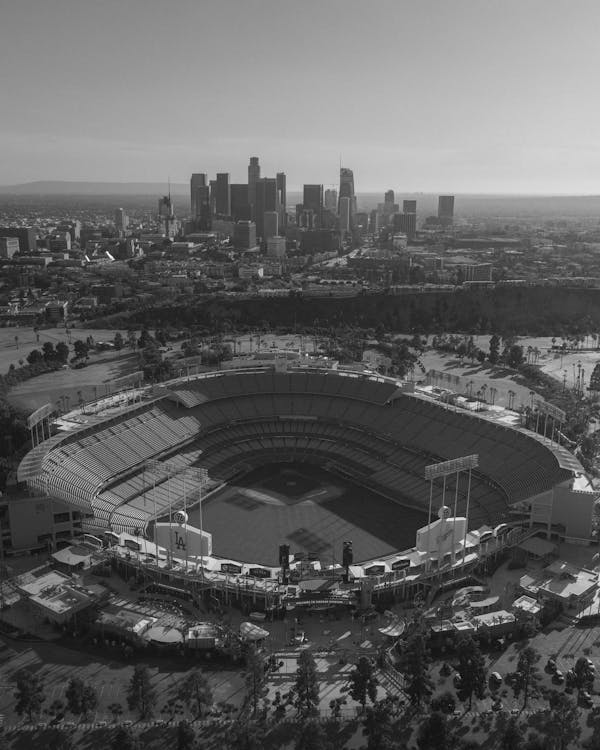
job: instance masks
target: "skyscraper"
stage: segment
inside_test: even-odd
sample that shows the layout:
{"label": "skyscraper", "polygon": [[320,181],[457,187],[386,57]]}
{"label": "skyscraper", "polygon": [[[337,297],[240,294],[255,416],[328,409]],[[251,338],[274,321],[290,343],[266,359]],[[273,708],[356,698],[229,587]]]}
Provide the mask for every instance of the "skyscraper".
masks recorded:
{"label": "skyscraper", "polygon": [[287,204],[286,181],[286,174],[282,172],[276,173],[276,180],[277,194],[279,217],[279,224],[280,228],[286,227],[287,220]]}
{"label": "skyscraper", "polygon": [[230,177],[229,173],[217,173],[216,178],[216,204],[215,209],[217,215],[226,216],[231,216]]}
{"label": "skyscraper", "polygon": [[199,196],[198,188],[202,188],[207,187],[207,175],[204,173],[193,173],[190,180],[190,204],[192,217],[196,218],[200,215]]}
{"label": "skyscraper", "polygon": [[385,192],[384,199],[384,203],[387,204],[394,204],[395,200],[395,195],[393,190],[389,190]]}
{"label": "skyscraper", "polygon": [[277,187],[275,178],[261,178],[256,182],[255,189],[255,199],[254,210],[257,236],[264,238],[264,216],[265,212],[277,211]]}
{"label": "skyscraper", "polygon": [[312,210],[319,216],[323,207],[323,185],[315,184],[305,184],[303,187],[303,206],[305,210]]}
{"label": "skyscraper", "polygon": [[125,232],[128,227],[129,219],[124,209],[122,208],[117,208],[115,211],[115,223],[116,229],[120,232]]}
{"label": "skyscraper", "polygon": [[339,207],[340,218],[342,214],[342,200],[347,197],[349,201],[349,227],[352,228],[353,224],[353,217],[356,210],[356,199],[354,189],[354,180],[352,170],[342,167],[340,169]]}
{"label": "skyscraper", "polygon": [[170,194],[166,196],[163,196],[158,202],[158,213],[159,219],[164,219],[167,217],[174,215],[174,209]]}
{"label": "skyscraper", "polygon": [[339,200],[339,211],[340,231],[342,235],[350,231],[351,225],[351,199],[347,196],[342,196]]}
{"label": "skyscraper", "polygon": [[438,203],[438,219],[443,223],[451,224],[453,220],[454,204],[454,196],[450,195],[439,196]]}
{"label": "skyscraper", "polygon": [[338,209],[338,192],[334,189],[327,189],[324,194],[324,205],[326,209],[330,211],[334,214],[336,214]]}
{"label": "skyscraper", "polygon": [[268,240],[273,237],[278,235],[278,225],[279,215],[277,211],[266,211],[263,215],[263,224],[264,234],[263,239]]}
{"label": "skyscraper", "polygon": [[416,213],[417,201],[415,200],[403,200],[403,213],[407,214],[408,213]]}
{"label": "skyscraper", "polygon": [[251,213],[248,195],[248,185],[243,183],[230,184],[231,214],[235,221],[244,220],[250,220]]}
{"label": "skyscraper", "polygon": [[256,195],[256,185],[260,178],[260,166],[258,157],[250,157],[250,162],[248,168],[248,201],[251,208],[252,217],[255,213]]}

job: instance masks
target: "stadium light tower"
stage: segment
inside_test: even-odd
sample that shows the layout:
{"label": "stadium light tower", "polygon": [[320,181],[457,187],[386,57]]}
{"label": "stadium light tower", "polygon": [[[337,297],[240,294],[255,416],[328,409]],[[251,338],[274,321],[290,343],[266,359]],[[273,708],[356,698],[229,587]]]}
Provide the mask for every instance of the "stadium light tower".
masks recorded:
{"label": "stadium light tower", "polygon": [[431,555],[431,525],[433,498],[433,486],[436,478],[443,477],[442,502],[441,507],[446,508],[446,482],[449,475],[456,474],[456,484],[454,498],[454,505],[452,531],[452,563],[455,559],[455,533],[460,474],[463,471],[468,471],[468,483],[465,515],[466,519],[463,543],[463,563],[466,557],[466,540],[468,525],[472,470],[478,466],[479,455],[474,454],[463,457],[429,465],[425,467],[425,479],[429,481],[430,487],[428,514],[427,557],[429,566]]}

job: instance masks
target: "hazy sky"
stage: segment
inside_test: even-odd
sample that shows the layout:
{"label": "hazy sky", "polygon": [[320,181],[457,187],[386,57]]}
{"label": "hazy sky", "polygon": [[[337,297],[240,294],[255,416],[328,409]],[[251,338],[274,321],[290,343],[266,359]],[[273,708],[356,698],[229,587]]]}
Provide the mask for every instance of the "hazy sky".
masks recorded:
{"label": "hazy sky", "polygon": [[354,170],[356,190],[483,192],[600,193],[599,1],[593,0],[175,0],[0,0],[0,185],[42,179],[123,181],[188,180],[191,172],[229,171],[233,182],[246,180],[249,155],[259,155],[265,177],[285,170],[290,188],[314,181],[330,186],[338,180],[339,159]]}

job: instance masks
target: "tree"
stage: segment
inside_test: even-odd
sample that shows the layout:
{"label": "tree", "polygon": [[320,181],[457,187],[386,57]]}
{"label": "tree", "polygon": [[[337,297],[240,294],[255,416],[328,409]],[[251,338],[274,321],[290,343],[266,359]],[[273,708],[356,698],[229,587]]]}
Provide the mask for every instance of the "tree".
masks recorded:
{"label": "tree", "polygon": [[549,695],[550,715],[545,727],[545,731],[548,739],[548,746],[556,750],[565,750],[572,743],[577,741],[581,733],[581,728],[576,703],[566,694],[553,690]]}
{"label": "tree", "polygon": [[254,644],[251,644],[246,654],[246,667],[244,675],[247,692],[252,706],[252,717],[256,718],[259,702],[264,696],[266,692],[265,683],[265,673],[263,657],[258,653]]}
{"label": "tree", "polygon": [[48,734],[44,736],[45,744],[44,743],[45,750],[74,750],[75,746],[73,736],[64,729],[56,727],[54,727],[49,730]]}
{"label": "tree", "polygon": [[398,740],[394,736],[392,717],[395,708],[393,700],[388,697],[382,700],[374,702],[374,704],[366,709],[366,713],[363,722],[363,734],[368,737],[367,744],[367,750],[391,750],[392,747],[396,746],[394,740]]}
{"label": "tree", "polygon": [[129,685],[127,691],[127,702],[130,710],[138,710],[142,719],[151,718],[156,701],[156,694],[151,684],[149,670],[144,664],[139,664],[134,667],[134,671]]}
{"label": "tree", "polygon": [[69,347],[65,342],[61,341],[57,343],[55,351],[56,355],[56,358],[59,362],[66,363],[68,359],[69,353]]}
{"label": "tree", "polygon": [[67,702],[67,709],[72,713],[78,715],[86,715],[95,710],[98,701],[95,689],[90,685],[85,683],[79,678],[73,678],[69,681],[65,695]]}
{"label": "tree", "polygon": [[193,750],[195,739],[195,733],[193,728],[188,721],[183,720],[179,722],[177,730],[177,741],[176,750]]}
{"label": "tree", "polygon": [[120,717],[123,713],[123,709],[121,704],[117,702],[113,702],[108,706],[108,710],[112,715],[114,723],[117,723]]}
{"label": "tree", "polygon": [[363,713],[368,698],[373,704],[377,696],[377,687],[378,683],[371,660],[363,656],[359,660],[354,670],[350,673],[349,680],[349,684],[347,688],[349,695],[356,701],[361,703]]}
{"label": "tree", "polygon": [[499,360],[500,338],[495,334],[490,338],[489,347],[489,353],[488,358],[491,364],[493,365],[497,364]]}
{"label": "tree", "polygon": [[326,736],[322,725],[319,719],[312,717],[301,723],[299,732],[294,746],[294,750],[323,750],[326,742]]}
{"label": "tree", "polygon": [[39,350],[35,349],[28,354],[26,358],[27,362],[31,365],[35,365],[40,363],[44,361],[43,353]]}
{"label": "tree", "polygon": [[581,691],[586,689],[589,690],[593,684],[595,675],[588,662],[586,657],[580,657],[575,664],[573,668],[573,686],[577,688],[578,692],[580,696]]}
{"label": "tree", "polygon": [[16,685],[17,687],[14,697],[16,701],[15,710],[20,717],[25,713],[27,714],[30,722],[33,721],[33,715],[40,712],[43,704],[46,699],[44,693],[44,684],[41,678],[38,674],[33,674],[23,669],[17,677]]}
{"label": "tree", "polygon": [[524,700],[522,708],[526,708],[530,693],[536,691],[536,685],[540,678],[539,672],[536,665],[540,658],[540,654],[531,646],[527,646],[520,652],[516,671],[513,674],[513,687],[516,698],[522,691]]}
{"label": "tree", "polygon": [[122,349],[124,344],[124,340],[122,335],[120,332],[116,332],[113,340],[114,346],[117,351]]}
{"label": "tree", "polygon": [[515,369],[521,365],[524,361],[523,352],[523,347],[517,344],[513,344],[508,350],[506,357],[506,361],[509,367]]}
{"label": "tree", "polygon": [[417,736],[417,745],[420,750],[450,750],[454,744],[454,740],[446,717],[442,714],[438,712],[433,712],[420,724]]}
{"label": "tree", "polygon": [[500,750],[521,750],[524,738],[523,732],[515,718],[511,717],[503,728],[500,737]]}
{"label": "tree", "polygon": [[42,347],[43,358],[47,364],[55,360],[56,356],[56,352],[52,343],[53,342],[45,342]]}
{"label": "tree", "polygon": [[139,744],[132,732],[128,727],[118,727],[114,732],[111,743],[111,750],[138,750]]}
{"label": "tree", "polygon": [[484,698],[485,692],[487,674],[485,666],[485,660],[478,645],[471,636],[468,635],[461,638],[457,645],[457,649],[459,661],[458,669],[461,679],[461,686],[459,692],[459,696],[462,701],[469,700],[469,710],[471,710],[473,694],[479,699]]}
{"label": "tree", "polygon": [[299,715],[305,719],[315,713],[317,709],[319,700],[319,688],[314,657],[310,651],[304,649],[299,656],[295,684],[293,689],[294,699],[294,704]]}
{"label": "tree", "polygon": [[78,339],[74,343],[74,354],[77,359],[85,359],[88,357],[89,349],[90,348],[88,343]]}
{"label": "tree", "polygon": [[201,719],[205,709],[213,705],[213,695],[207,678],[199,668],[195,668],[185,679],[180,686],[178,692],[178,698],[186,704],[193,713],[196,719]]}
{"label": "tree", "polygon": [[430,655],[427,648],[425,636],[422,630],[417,630],[405,641],[400,659],[399,669],[404,674],[406,682],[406,691],[413,705],[420,708],[424,700],[431,695],[433,684],[429,674]]}

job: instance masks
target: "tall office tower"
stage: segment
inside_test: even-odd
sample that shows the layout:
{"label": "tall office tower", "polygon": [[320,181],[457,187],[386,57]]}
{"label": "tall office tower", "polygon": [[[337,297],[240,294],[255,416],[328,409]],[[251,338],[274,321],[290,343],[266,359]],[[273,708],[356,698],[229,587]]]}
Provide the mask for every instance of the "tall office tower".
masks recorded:
{"label": "tall office tower", "polygon": [[395,232],[400,232],[406,234],[408,239],[413,239],[416,235],[416,213],[395,213],[393,216],[393,227]]}
{"label": "tall office tower", "polygon": [[276,182],[279,217],[279,224],[280,228],[285,228],[287,221],[287,202],[286,179],[286,174],[282,172],[276,173]]}
{"label": "tall office tower", "polygon": [[256,185],[260,178],[260,166],[258,157],[250,157],[250,162],[248,168],[248,201],[251,207],[252,216],[255,215],[256,193]]}
{"label": "tall office tower", "polygon": [[325,208],[335,214],[337,213],[338,207],[338,192],[334,189],[327,189],[324,194],[324,204]]}
{"label": "tall office tower", "polygon": [[349,199],[348,212],[349,210],[349,225],[351,229],[353,225],[353,217],[356,210],[356,198],[354,190],[354,180],[352,170],[341,167],[340,172],[339,203],[340,203],[339,211],[340,217],[342,216],[342,201],[345,197]]}
{"label": "tall office tower", "polygon": [[342,196],[339,200],[339,211],[340,231],[342,235],[350,231],[351,225],[351,198],[348,196]]}
{"label": "tall office tower", "polygon": [[443,196],[439,196],[438,203],[438,218],[442,223],[451,224],[453,220],[454,204],[454,196],[448,195]]}
{"label": "tall office tower", "polygon": [[230,175],[227,173],[217,173],[216,178],[216,214],[223,216],[230,216],[231,212],[230,187]]}
{"label": "tall office tower", "polygon": [[239,183],[230,185],[231,211],[231,215],[235,221],[244,220],[250,220],[251,212],[248,195],[248,184]]}
{"label": "tall office tower", "polygon": [[416,214],[417,200],[403,200],[403,213],[405,214],[412,213]]}
{"label": "tall office tower", "polygon": [[256,181],[256,186],[254,210],[257,236],[264,238],[264,216],[265,212],[277,211],[277,187],[275,178],[263,178]]}
{"label": "tall office tower", "polygon": [[158,202],[158,215],[161,220],[166,218],[174,214],[174,208],[173,204],[170,194],[162,197]]}
{"label": "tall office tower", "polygon": [[264,234],[263,239],[267,240],[272,237],[277,236],[279,227],[278,223],[279,219],[279,215],[277,211],[266,211],[263,216],[264,230]]}
{"label": "tall office tower", "polygon": [[305,184],[303,188],[303,207],[304,211],[312,212],[314,219],[314,228],[320,228],[322,219],[323,207],[323,186],[316,184]]}
{"label": "tall office tower", "polygon": [[215,216],[216,212],[216,202],[217,188],[217,184],[216,180],[209,180],[210,196],[210,205],[211,215]]}
{"label": "tall office tower", "polygon": [[211,212],[210,187],[207,185],[195,187],[194,204],[193,208],[194,212],[193,218],[197,225],[197,229],[202,230],[209,230],[211,227]]}
{"label": "tall office tower", "polygon": [[198,202],[198,189],[203,188],[207,186],[207,175],[204,173],[193,173],[190,180],[190,205],[192,217],[195,218],[199,216],[200,212]]}
{"label": "tall office tower", "polygon": [[393,190],[389,190],[385,192],[384,197],[384,203],[387,204],[394,204],[395,200],[395,195]]}
{"label": "tall office tower", "polygon": [[254,222],[248,221],[237,221],[234,227],[234,246],[238,249],[250,249],[256,247],[256,226]]}
{"label": "tall office tower", "polygon": [[115,211],[115,223],[116,229],[120,232],[125,232],[128,227],[129,219],[123,208],[117,208]]}

